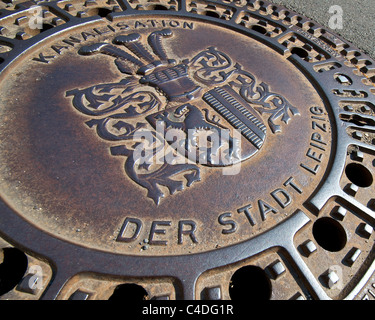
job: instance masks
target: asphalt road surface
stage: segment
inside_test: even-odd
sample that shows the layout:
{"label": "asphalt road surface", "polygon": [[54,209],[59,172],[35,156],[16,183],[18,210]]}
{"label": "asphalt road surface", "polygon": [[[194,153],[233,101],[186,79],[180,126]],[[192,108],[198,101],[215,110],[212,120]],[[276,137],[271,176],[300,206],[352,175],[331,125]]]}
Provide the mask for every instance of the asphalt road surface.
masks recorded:
{"label": "asphalt road surface", "polygon": [[343,11],[343,22],[342,29],[335,29],[333,31],[352,43],[363,52],[375,59],[375,0],[269,0],[273,3],[282,5],[289,9],[297,12],[302,15],[311,19],[328,28],[330,19],[333,15],[329,12],[330,6],[337,5],[341,7]]}

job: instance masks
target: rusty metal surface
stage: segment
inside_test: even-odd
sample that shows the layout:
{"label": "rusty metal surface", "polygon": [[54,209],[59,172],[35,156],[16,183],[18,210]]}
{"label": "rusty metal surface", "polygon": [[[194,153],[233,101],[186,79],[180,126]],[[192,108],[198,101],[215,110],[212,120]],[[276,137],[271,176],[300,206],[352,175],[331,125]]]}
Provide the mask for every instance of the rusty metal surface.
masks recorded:
{"label": "rusty metal surface", "polygon": [[[26,267],[17,284],[0,293],[2,299],[109,299],[121,285],[136,284],[149,299],[236,299],[241,282],[250,281],[242,295],[270,299],[360,299],[371,296],[371,278],[374,271],[374,233],[375,203],[373,182],[375,142],[374,130],[375,82],[371,59],[334,34],[295,13],[263,1],[115,1],[56,1],[20,4],[1,9],[0,64],[0,178],[1,205],[0,226],[1,243],[0,276],[4,280],[12,256],[5,248],[15,247],[26,254]],[[31,28],[30,23],[39,9],[42,29]]]}

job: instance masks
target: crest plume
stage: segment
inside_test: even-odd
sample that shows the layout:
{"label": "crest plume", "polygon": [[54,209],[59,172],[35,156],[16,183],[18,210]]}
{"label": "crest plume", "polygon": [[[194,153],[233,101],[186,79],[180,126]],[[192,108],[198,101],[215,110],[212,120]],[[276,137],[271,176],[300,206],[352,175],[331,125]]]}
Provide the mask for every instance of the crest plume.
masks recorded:
{"label": "crest plume", "polygon": [[134,54],[150,63],[154,60],[155,60],[148,50],[144,47],[140,41],[139,41],[141,37],[138,33],[133,33],[135,34],[125,35],[119,36],[114,39],[114,43],[117,44],[121,44],[125,46],[127,48]]}
{"label": "crest plume", "polygon": [[[114,44],[123,45],[133,54],[131,54],[109,43],[99,43],[83,47],[79,49],[78,53],[82,55],[93,55],[99,53],[109,55],[118,59],[130,62],[133,66],[137,68],[137,73],[143,74],[160,66],[172,65],[175,64],[175,60],[171,59],[169,61],[161,40],[164,37],[170,37],[174,33],[169,29],[165,29],[151,33],[148,37],[148,42],[154,53],[161,61],[157,61],[149,51],[141,42],[141,36],[137,33],[126,35],[117,36],[113,41]],[[143,59],[147,63],[145,64],[139,59]]]}
{"label": "crest plume", "polygon": [[162,37],[171,37],[173,33],[170,29],[163,29],[165,30],[156,31],[150,34],[148,38],[148,42],[150,46],[158,57],[162,60],[168,60],[168,58],[164,48],[163,48],[161,40]]}
{"label": "crest plume", "polygon": [[128,61],[129,62],[138,68],[143,66],[143,63],[139,60],[128,53],[110,44],[106,43],[96,43],[98,44],[88,45],[90,46],[85,46],[79,49],[78,53],[82,55],[92,55],[97,54],[99,53],[108,55],[119,59]]}
{"label": "crest plume", "polygon": [[[163,37],[171,37],[173,34],[170,29],[162,29],[164,30],[155,31],[150,34],[147,39],[153,54],[141,43],[141,35],[137,33],[117,36],[113,41],[115,45],[106,43],[99,43],[83,47],[79,50],[79,54],[86,55],[91,55],[99,53],[109,55],[116,58],[115,64],[121,72],[128,74],[137,74],[141,76],[140,83],[154,87],[165,95],[169,101],[176,100],[183,102],[191,100],[197,97],[200,91],[200,86],[195,84],[189,77],[188,71],[189,67],[185,62],[179,64],[173,59],[169,59],[166,51],[162,43]],[[131,54],[115,46],[116,45],[122,45],[131,52]],[[145,63],[140,60],[141,58]]]}

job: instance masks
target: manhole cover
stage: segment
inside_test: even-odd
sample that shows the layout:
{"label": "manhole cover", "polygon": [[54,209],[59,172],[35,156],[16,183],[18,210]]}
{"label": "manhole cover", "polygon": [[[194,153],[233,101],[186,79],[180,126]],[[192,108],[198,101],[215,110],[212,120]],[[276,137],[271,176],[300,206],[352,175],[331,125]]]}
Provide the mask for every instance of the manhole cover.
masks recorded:
{"label": "manhole cover", "polygon": [[374,297],[374,223],[375,81],[373,63],[369,58],[329,31],[295,13],[262,1],[203,1],[90,0],[86,1],[57,1],[3,5],[0,17],[1,104],[0,115],[1,236],[0,295],[4,299],[204,299],[358,299]]}

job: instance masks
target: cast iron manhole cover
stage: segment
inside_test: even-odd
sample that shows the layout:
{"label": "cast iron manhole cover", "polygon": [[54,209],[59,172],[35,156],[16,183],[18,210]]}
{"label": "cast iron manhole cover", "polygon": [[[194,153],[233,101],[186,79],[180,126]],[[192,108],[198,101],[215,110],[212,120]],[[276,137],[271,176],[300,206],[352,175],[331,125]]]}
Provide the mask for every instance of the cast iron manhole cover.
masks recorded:
{"label": "cast iron manhole cover", "polygon": [[1,242],[0,293],[2,299],[100,299],[134,297],[153,299],[367,299],[374,298],[374,234],[375,202],[373,176],[375,163],[375,68],[371,60],[338,36],[293,12],[264,1],[147,0],[63,1],[4,3],[0,15],[1,106],[0,111]]}

